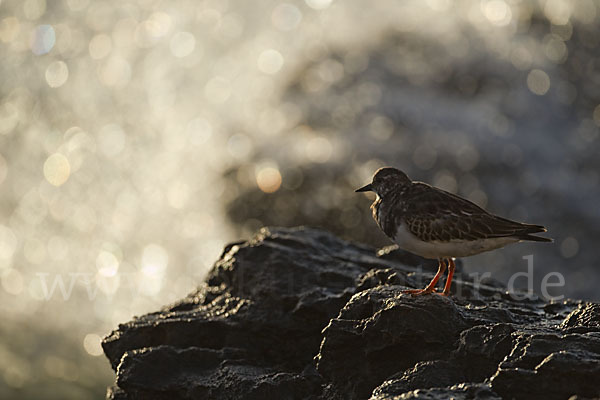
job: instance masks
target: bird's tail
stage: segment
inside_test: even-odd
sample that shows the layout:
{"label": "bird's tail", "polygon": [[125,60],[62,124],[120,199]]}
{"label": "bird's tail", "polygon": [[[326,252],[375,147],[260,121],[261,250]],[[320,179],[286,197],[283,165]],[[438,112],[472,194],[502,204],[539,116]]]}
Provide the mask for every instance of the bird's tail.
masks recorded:
{"label": "bird's tail", "polygon": [[529,241],[544,242],[553,242],[553,239],[529,234],[526,234],[518,237],[520,238],[518,239],[523,240]]}
{"label": "bird's tail", "polygon": [[553,239],[539,236],[531,234],[534,233],[546,232],[548,230],[543,226],[539,225],[527,224],[523,224],[526,228],[519,237],[519,239],[523,240],[541,242],[553,242]]}

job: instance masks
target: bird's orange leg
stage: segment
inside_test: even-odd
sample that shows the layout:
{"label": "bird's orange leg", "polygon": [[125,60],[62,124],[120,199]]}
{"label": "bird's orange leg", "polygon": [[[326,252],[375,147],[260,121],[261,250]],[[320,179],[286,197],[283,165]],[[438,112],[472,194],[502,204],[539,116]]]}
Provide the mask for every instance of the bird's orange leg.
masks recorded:
{"label": "bird's orange leg", "polygon": [[450,292],[451,284],[454,272],[456,267],[453,259],[449,258],[448,260],[449,264],[448,270],[448,274],[443,292],[442,291],[441,295],[448,296]]}
{"label": "bird's orange leg", "polygon": [[417,289],[405,290],[401,292],[414,295],[422,295],[435,292],[435,287],[440,278],[445,272],[447,267],[443,259],[439,259],[439,263],[438,270],[436,274],[429,284],[423,289]]}

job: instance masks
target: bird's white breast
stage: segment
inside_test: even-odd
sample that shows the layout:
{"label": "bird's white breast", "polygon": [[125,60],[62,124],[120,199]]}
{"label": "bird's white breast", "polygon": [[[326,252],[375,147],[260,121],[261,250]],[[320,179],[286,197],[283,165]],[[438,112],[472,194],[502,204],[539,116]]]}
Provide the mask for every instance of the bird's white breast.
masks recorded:
{"label": "bird's white breast", "polygon": [[423,257],[432,259],[456,257],[465,257],[478,254],[487,251],[503,247],[508,244],[514,243],[520,240],[513,237],[509,237],[482,239],[470,241],[462,240],[456,240],[445,242],[438,241],[426,242],[421,240],[414,235],[403,224],[399,226],[394,240],[399,247],[412,253]]}

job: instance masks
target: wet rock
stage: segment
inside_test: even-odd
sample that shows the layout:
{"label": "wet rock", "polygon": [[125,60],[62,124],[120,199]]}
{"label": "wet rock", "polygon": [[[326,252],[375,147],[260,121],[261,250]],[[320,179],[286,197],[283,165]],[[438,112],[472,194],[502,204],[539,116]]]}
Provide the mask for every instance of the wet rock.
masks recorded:
{"label": "wet rock", "polygon": [[578,395],[588,397],[596,397],[600,395],[600,386],[598,382],[600,375],[600,332],[596,332],[584,334],[569,334],[549,333],[548,331],[534,332],[524,329],[524,331],[516,334],[516,345],[504,361],[499,364],[497,372],[491,377],[492,389],[504,397],[511,397],[518,392],[520,398],[537,399],[566,399],[573,395]]}
{"label": "wet rock", "polygon": [[390,247],[381,251],[363,245],[350,243],[318,229],[264,228],[249,241],[229,244],[198,290],[173,305],[123,324],[103,340],[103,348],[116,373],[116,385],[107,391],[107,399],[328,399],[495,399],[499,398],[538,399],[591,398],[600,396],[600,328],[597,304],[571,301],[550,304],[538,298],[510,295],[495,281],[478,282],[458,273],[450,298],[437,295],[414,297],[401,293],[404,289],[424,286],[435,271],[435,264]]}
{"label": "wet rock", "polygon": [[501,400],[502,398],[492,391],[487,385],[481,384],[460,384],[451,387],[443,388],[419,389],[404,393],[399,396],[375,395],[369,400],[433,400],[442,399],[465,400]]}
{"label": "wet rock", "polygon": [[594,303],[580,303],[578,307],[569,314],[561,324],[561,328],[568,331],[596,331],[600,330],[600,304]]}
{"label": "wet rock", "polygon": [[437,360],[433,361],[423,361],[419,362],[412,368],[408,369],[402,373],[395,375],[391,377],[373,391],[372,399],[380,399],[391,398],[400,393],[407,393],[416,390],[450,386],[455,382],[460,382],[465,380],[462,372],[451,363],[447,361]]}
{"label": "wet rock", "polygon": [[322,338],[321,331],[346,303],[355,291],[355,280],[379,263],[373,249],[357,244],[352,245],[328,233],[312,229],[263,229],[250,241],[228,246],[200,289],[179,302],[158,312],[142,316],[122,325],[103,340],[104,350],[117,374],[117,385],[132,398],[195,398],[199,395],[217,398],[257,398],[276,391],[280,394],[289,393],[288,398],[304,398],[321,393],[321,378],[315,371],[313,358],[317,353]]}
{"label": "wet rock", "polygon": [[475,382],[482,381],[493,374],[497,369],[498,365],[511,350],[514,345],[514,340],[512,334],[515,330],[514,325],[503,323],[491,325],[479,325],[463,331],[461,334],[455,356],[462,366],[462,370],[466,380]]}
{"label": "wet rock", "polygon": [[108,387],[106,396],[107,400],[127,400],[128,398],[127,393],[123,390],[118,387]]}
{"label": "wet rock", "polygon": [[324,338],[318,358],[318,370],[327,379],[332,381],[346,393],[350,393],[352,398],[366,398],[381,381],[397,372],[412,368],[418,361],[439,359],[440,354],[451,354],[454,343],[466,325],[458,309],[450,298],[439,296],[426,296],[414,297],[400,293],[404,287],[390,286],[380,286],[356,294],[341,311],[338,317],[331,320],[324,332]]}
{"label": "wet rock", "polygon": [[234,399],[254,399],[281,398],[282,393],[293,393],[293,398],[305,398],[314,397],[321,393],[321,378],[316,374],[286,372],[257,364],[254,360],[245,360],[246,352],[235,349],[212,350],[193,347],[183,349],[179,349],[168,346],[159,346],[155,348],[147,348],[126,353],[120,363],[123,372],[117,375],[117,384],[125,390],[143,398],[172,398],[176,396],[193,399],[205,398]]}

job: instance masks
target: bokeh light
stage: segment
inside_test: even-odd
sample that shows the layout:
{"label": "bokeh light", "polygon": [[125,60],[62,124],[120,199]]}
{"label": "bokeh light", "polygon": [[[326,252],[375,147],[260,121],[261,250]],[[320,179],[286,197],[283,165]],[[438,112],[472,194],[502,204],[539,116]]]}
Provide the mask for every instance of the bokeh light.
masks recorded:
{"label": "bokeh light", "polygon": [[312,8],[317,10],[321,10],[326,8],[329,7],[333,0],[305,0],[307,5]]}
{"label": "bokeh light", "polygon": [[168,264],[168,255],[165,249],[159,245],[155,244],[149,244],[144,248],[143,252],[141,266],[142,264],[142,271],[145,275],[150,276],[160,275],[164,274]]}
{"label": "bokeh light", "polygon": [[9,268],[1,271],[1,278],[2,288],[8,293],[12,295],[20,295],[23,290],[24,285],[24,281],[21,273],[14,269]]}
{"label": "bokeh light", "polygon": [[70,168],[70,164],[67,158],[63,155],[59,153],[56,153],[49,156],[44,163],[43,170],[44,176],[49,183],[55,186],[60,186],[66,182],[69,178],[71,169]]}
{"label": "bokeh light", "polygon": [[280,172],[276,167],[272,166],[264,166],[259,168],[256,177],[256,181],[258,186],[260,190],[266,193],[273,193],[277,191],[280,187],[282,182],[282,178]]}
{"label": "bokeh light", "polygon": [[56,42],[56,36],[54,28],[50,25],[39,25],[34,31],[32,35],[31,44],[31,49],[34,54],[38,55],[42,55],[50,52],[54,46]]}
{"label": "bokeh light", "polygon": [[56,88],[62,86],[67,81],[69,74],[68,66],[65,62],[61,61],[55,61],[48,66],[46,70],[45,75],[46,81],[51,88]]}
{"label": "bokeh light", "polygon": [[96,265],[100,274],[106,277],[111,277],[116,275],[118,271],[119,265],[119,261],[115,255],[108,251],[102,250],[98,255],[96,259]]}
{"label": "bokeh light", "polygon": [[172,36],[170,43],[170,49],[172,54],[176,57],[181,58],[185,57],[189,55],[194,51],[196,44],[195,38],[192,33],[186,32],[179,32]]}
{"label": "bokeh light", "polygon": [[283,66],[284,60],[281,54],[277,51],[273,49],[268,49],[260,53],[257,63],[259,70],[267,74],[274,74],[278,72]]}
{"label": "bokeh light", "polygon": [[302,13],[297,6],[289,3],[283,3],[278,5],[274,8],[272,13],[271,20],[274,26],[278,29],[284,31],[290,31],[298,27],[302,19]]}
{"label": "bokeh light", "polygon": [[93,59],[98,60],[107,57],[110,53],[112,49],[112,41],[110,36],[106,34],[102,33],[93,37],[89,43],[89,54]]}
{"label": "bokeh light", "polygon": [[83,342],[83,347],[87,353],[93,356],[99,356],[103,354],[103,351],[101,345],[101,338],[98,334],[90,333],[85,336]]}
{"label": "bokeh light", "polygon": [[560,250],[563,257],[567,258],[571,258],[575,256],[578,252],[579,250],[579,244],[577,240],[573,237],[568,237],[564,239],[560,245]]}
{"label": "bokeh light", "polygon": [[538,69],[534,69],[530,71],[527,77],[527,85],[530,90],[534,93],[538,95],[543,95],[547,93],[550,87],[550,79],[548,75],[542,70]]}
{"label": "bokeh light", "polygon": [[493,24],[498,26],[502,26],[507,25],[511,22],[512,16],[512,12],[510,7],[505,1],[501,0],[489,0],[487,1],[481,1],[481,7],[483,12],[486,18]]}
{"label": "bokeh light", "polygon": [[206,99],[211,103],[216,104],[221,104],[226,102],[229,98],[232,92],[231,85],[229,80],[221,76],[216,76],[207,83],[204,91]]}

